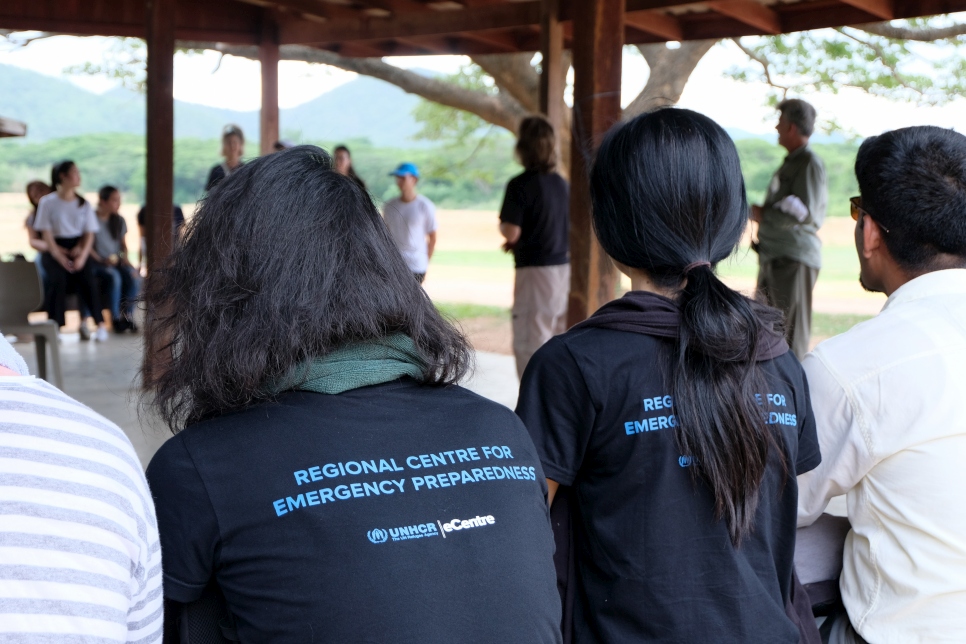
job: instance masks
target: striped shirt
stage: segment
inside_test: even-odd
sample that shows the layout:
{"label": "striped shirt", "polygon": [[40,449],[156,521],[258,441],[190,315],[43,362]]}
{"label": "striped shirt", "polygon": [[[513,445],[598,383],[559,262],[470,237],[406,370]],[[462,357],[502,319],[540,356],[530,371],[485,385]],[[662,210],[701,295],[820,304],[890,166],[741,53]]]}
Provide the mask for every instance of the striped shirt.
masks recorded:
{"label": "striped shirt", "polygon": [[46,382],[29,377],[0,377],[0,641],[35,642],[161,642],[163,619],[161,557],[154,507],[140,462],[122,430]]}

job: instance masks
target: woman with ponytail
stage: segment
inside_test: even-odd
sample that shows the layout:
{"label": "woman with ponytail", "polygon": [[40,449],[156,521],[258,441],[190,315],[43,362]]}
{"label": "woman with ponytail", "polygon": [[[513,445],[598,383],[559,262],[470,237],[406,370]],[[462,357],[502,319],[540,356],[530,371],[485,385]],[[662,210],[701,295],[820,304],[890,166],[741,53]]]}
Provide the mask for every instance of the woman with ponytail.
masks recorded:
{"label": "woman with ponytail", "polygon": [[[92,205],[80,194],[81,174],[74,161],[65,160],[52,167],[51,184],[55,191],[39,199],[33,228],[41,234],[47,248],[42,257],[43,267],[47,277],[45,296],[45,307],[49,317],[61,326],[65,325],[66,297],[68,290],[77,290],[83,304],[90,311],[97,325],[95,340],[104,341],[108,338],[99,295],[90,258],[95,235],[99,227]],[[86,329],[85,320],[81,319],[82,332]]]}
{"label": "woman with ponytail", "polygon": [[783,339],[780,313],[731,290],[716,277],[715,266],[734,252],[746,224],[748,209],[737,151],[724,130],[708,118],[688,110],[663,109],[637,117],[611,132],[599,150],[591,179],[594,227],[602,247],[632,282],[632,292],[598,310],[592,317],[547,343],[533,358],[523,377],[518,410],[536,444],[548,480],[550,501],[565,494],[572,507],[572,572],[569,577],[572,613],[563,626],[574,642],[725,642],[797,644],[801,633],[785,610],[791,600],[797,500],[796,476],[821,462],[806,384],[800,365]]}

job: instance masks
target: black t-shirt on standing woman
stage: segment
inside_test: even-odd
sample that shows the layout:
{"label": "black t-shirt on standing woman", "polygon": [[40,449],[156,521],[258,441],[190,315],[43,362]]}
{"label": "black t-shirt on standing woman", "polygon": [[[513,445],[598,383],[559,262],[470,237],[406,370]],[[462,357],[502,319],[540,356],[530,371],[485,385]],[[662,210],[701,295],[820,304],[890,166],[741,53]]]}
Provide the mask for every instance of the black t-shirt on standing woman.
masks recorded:
{"label": "black t-shirt on standing woman", "polygon": [[513,250],[516,268],[560,265],[569,263],[569,185],[565,179],[555,172],[541,173],[534,170],[529,170],[511,179],[508,184],[500,214],[500,222],[521,226],[521,235]]}
{"label": "black t-shirt on standing woman", "polygon": [[163,555],[165,598],[185,603],[195,600],[213,576],[217,581],[236,620],[238,635],[243,642],[481,642],[559,643],[560,608],[552,559],[553,544],[545,498],[546,482],[527,432],[511,411],[459,387],[426,387],[406,379],[334,395],[289,391],[275,402],[193,425],[163,444],[146,472],[155,498]]}
{"label": "black t-shirt on standing woman", "polygon": [[797,496],[796,475],[817,467],[820,457],[806,383],[800,364],[790,351],[762,363],[769,389],[759,393],[770,426],[781,436],[787,459],[787,477],[774,453],[766,470],[753,530],[736,549],[732,544],[725,521],[714,521],[714,496],[709,486],[692,478],[693,459],[679,451],[674,437],[674,405],[658,357],[668,341],[651,335],[599,328],[579,328],[552,339],[536,353],[523,376],[518,412],[533,438],[547,477],[565,486],[573,486],[573,528],[576,574],[573,630],[575,642],[741,642],[747,644],[798,644],[800,632],[786,616],[785,606],[790,590],[796,528]]}

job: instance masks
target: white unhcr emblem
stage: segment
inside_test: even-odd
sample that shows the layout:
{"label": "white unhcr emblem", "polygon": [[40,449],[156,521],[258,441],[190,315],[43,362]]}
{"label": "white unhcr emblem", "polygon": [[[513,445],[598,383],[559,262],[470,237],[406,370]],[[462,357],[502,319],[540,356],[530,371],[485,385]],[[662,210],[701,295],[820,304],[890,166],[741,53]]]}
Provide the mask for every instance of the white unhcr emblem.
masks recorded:
{"label": "white unhcr emblem", "polygon": [[367,533],[368,539],[374,544],[378,544],[385,543],[388,538],[388,531],[381,529],[373,529]]}

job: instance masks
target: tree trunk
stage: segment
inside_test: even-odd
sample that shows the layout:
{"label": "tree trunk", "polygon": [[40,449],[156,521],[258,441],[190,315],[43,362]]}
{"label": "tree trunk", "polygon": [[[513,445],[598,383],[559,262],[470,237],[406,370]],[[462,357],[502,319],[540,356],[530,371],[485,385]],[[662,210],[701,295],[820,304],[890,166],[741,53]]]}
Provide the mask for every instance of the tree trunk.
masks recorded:
{"label": "tree trunk", "polygon": [[649,75],[646,85],[639,95],[624,109],[623,120],[628,120],[644,112],[660,107],[677,104],[694,69],[707,52],[716,44],[717,40],[683,41],[678,49],[670,49],[663,43],[659,43],[637,46],[649,66]]}

